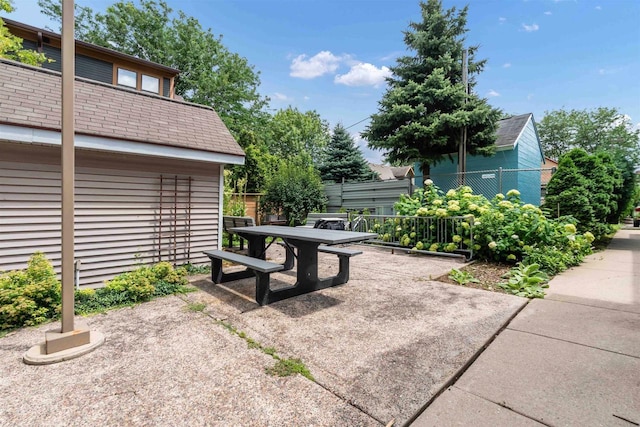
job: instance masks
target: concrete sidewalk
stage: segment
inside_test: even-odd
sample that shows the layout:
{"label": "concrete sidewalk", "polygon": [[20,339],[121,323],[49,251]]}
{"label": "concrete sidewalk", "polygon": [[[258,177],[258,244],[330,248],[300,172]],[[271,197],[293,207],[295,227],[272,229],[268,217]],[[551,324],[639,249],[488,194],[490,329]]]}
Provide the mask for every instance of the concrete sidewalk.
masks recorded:
{"label": "concrete sidewalk", "polygon": [[544,300],[533,300],[521,311],[457,381],[432,402],[412,425],[417,426],[443,426],[460,425],[493,426],[565,425],[576,426],[631,426],[640,424],[640,230],[625,229],[619,231],[605,251],[589,256],[585,263],[555,277]]}

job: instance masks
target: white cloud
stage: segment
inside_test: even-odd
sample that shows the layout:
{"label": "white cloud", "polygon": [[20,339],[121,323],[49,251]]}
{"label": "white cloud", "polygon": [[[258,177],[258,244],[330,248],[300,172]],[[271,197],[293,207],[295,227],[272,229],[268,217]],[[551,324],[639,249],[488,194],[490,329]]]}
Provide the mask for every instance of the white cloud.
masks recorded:
{"label": "white cloud", "polygon": [[503,17],[499,17],[499,22],[502,23],[506,22],[507,19]]}
{"label": "white cloud", "polygon": [[533,32],[539,30],[539,27],[536,23],[529,25],[523,23],[522,26],[523,30],[527,32]]}
{"label": "white cloud", "polygon": [[291,69],[290,76],[305,79],[312,79],[326,74],[335,72],[343,58],[335,55],[328,51],[322,51],[317,54],[307,59],[307,55],[305,54],[300,55],[293,59],[290,68]]}
{"label": "white cloud", "polygon": [[338,84],[343,84],[349,86],[372,86],[377,87],[385,82],[385,78],[391,76],[391,72],[389,68],[384,66],[380,68],[368,63],[358,63],[360,64],[353,65],[349,71],[345,74],[335,76],[334,82]]}
{"label": "white cloud", "polygon": [[492,89],[487,93],[487,96],[492,97],[499,97],[500,95],[501,94]]}
{"label": "white cloud", "polygon": [[599,75],[610,75],[615,74],[623,70],[623,68],[619,67],[615,68],[602,68],[598,70]]}
{"label": "white cloud", "polygon": [[530,100],[534,98],[534,94],[530,93],[527,95],[527,100]]}
{"label": "white cloud", "polygon": [[303,98],[305,101],[310,100],[310,97],[308,96],[304,96]]}
{"label": "white cloud", "polygon": [[509,68],[511,67],[511,63],[505,63],[504,65],[503,63],[503,68]]}
{"label": "white cloud", "polygon": [[549,16],[553,14],[552,13],[551,11],[545,11],[544,14],[545,15]]}
{"label": "white cloud", "polygon": [[596,6],[595,9],[598,10],[602,10],[602,7],[600,6]]}
{"label": "white cloud", "polygon": [[277,92],[275,94],[274,92],[273,98],[280,101],[286,101],[292,99],[287,96],[281,93]]}

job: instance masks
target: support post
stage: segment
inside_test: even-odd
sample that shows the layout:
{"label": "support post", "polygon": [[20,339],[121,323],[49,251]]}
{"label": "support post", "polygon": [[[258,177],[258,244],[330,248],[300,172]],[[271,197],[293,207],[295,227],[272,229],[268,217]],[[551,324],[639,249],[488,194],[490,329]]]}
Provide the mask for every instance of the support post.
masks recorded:
{"label": "support post", "polygon": [[62,299],[61,328],[45,332],[45,341],[31,348],[23,357],[24,363],[38,365],[54,363],[78,357],[91,351],[104,343],[104,335],[94,332],[93,334],[83,322],[74,323],[74,295],[75,291],[74,250],[74,186],[75,164],[74,141],[74,99],[75,61],[74,16],[74,0],[63,0],[62,9],[62,92],[61,167],[62,171],[61,188],[61,255]]}
{"label": "support post", "polygon": [[62,266],[61,270],[62,286],[62,333],[74,331],[74,288],[73,284],[74,272],[74,183],[75,178],[74,131],[74,91],[75,69],[74,18],[74,1],[63,1],[62,57],[62,156],[61,160],[62,176]]}

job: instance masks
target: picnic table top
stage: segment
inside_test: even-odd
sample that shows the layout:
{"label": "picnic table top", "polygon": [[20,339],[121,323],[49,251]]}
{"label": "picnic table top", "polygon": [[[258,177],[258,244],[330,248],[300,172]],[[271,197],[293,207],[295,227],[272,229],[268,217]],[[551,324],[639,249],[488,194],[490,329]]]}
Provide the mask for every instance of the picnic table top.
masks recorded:
{"label": "picnic table top", "polygon": [[376,233],[370,233],[310,228],[302,227],[287,227],[279,226],[265,225],[263,226],[230,228],[234,233],[252,235],[257,235],[295,239],[332,245],[335,244],[359,242],[379,237]]}

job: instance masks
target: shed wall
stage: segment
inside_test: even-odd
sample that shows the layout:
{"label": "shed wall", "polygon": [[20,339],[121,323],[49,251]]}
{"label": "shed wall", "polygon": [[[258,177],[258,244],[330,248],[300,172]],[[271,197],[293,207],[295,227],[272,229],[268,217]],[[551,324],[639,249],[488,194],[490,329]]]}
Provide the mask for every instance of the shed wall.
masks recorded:
{"label": "shed wall", "polygon": [[[518,151],[518,169],[539,169],[544,159],[542,155],[533,121],[529,120],[522,133],[518,141],[517,149]],[[540,170],[518,174],[518,180],[517,187],[521,193],[521,199],[527,203],[531,203],[536,205],[540,204],[542,179]]]}
{"label": "shed wall", "polygon": [[[188,262],[196,264],[208,262],[202,251],[217,247],[219,208],[219,165],[183,167],[175,165],[185,173],[177,173],[173,170],[162,173],[152,160],[128,159],[117,162],[118,169],[105,167],[106,159],[87,153],[77,156],[75,196],[76,259],[82,260],[80,285],[95,287],[117,274],[134,268],[138,263],[146,264],[166,260],[181,264]],[[60,268],[60,205],[61,170],[54,157],[39,152],[51,162],[35,163],[10,161],[4,155],[0,162],[0,271],[24,268],[29,257],[34,251],[43,251],[52,262],[58,273]],[[187,206],[189,177],[191,177],[190,210]],[[163,175],[163,193],[161,210],[160,175]]]}

